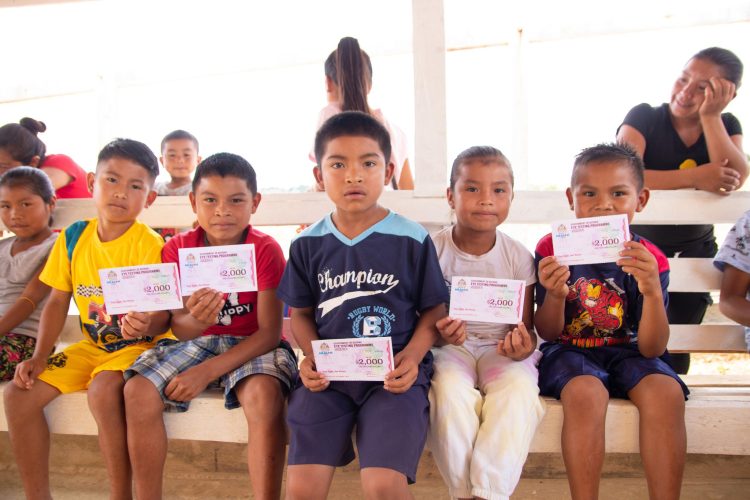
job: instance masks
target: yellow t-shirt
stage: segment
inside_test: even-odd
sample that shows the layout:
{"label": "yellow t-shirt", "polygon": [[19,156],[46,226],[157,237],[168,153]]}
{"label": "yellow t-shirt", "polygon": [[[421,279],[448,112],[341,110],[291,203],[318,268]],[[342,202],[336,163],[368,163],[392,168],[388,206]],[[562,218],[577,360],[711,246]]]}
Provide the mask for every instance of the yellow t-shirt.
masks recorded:
{"label": "yellow t-shirt", "polygon": [[[119,324],[119,315],[110,316],[106,311],[98,270],[105,268],[160,263],[163,240],[159,235],[146,225],[137,221],[121,236],[113,241],[103,242],[99,239],[97,231],[97,218],[72,224],[62,232],[55,243],[40,277],[41,281],[56,289],[72,293],[80,315],[82,333],[86,339],[105,351],[114,352],[128,345],[146,342],[150,343],[165,337],[172,338],[171,330],[155,338],[148,337],[138,340],[126,340],[122,337]],[[73,252],[69,258],[69,249]]]}

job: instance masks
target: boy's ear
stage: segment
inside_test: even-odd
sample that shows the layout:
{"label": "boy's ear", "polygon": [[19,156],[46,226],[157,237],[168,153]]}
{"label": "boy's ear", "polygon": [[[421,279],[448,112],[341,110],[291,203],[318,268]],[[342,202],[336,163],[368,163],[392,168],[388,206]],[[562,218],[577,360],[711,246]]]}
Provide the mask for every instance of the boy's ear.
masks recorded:
{"label": "boy's ear", "polygon": [[159,159],[159,161],[162,167],[164,166],[164,161],[163,156],[160,156]]}
{"label": "boy's ear", "polygon": [[194,192],[190,191],[188,195],[191,206],[192,209],[195,214],[197,214],[196,205],[196,198]]}
{"label": "boy's ear", "polygon": [[255,214],[258,207],[260,203],[262,198],[261,193],[256,193],[253,197],[253,202],[251,214]]}
{"label": "boy's ear", "polygon": [[316,182],[320,191],[325,191],[325,188],[322,175],[322,170],[317,164],[313,169],[313,174]]}
{"label": "boy's ear", "polygon": [[34,167],[39,167],[40,159],[41,159],[39,155],[36,155],[32,157],[29,163],[29,166]]}
{"label": "boy's ear", "polygon": [[635,212],[640,212],[644,209],[647,204],[650,197],[650,191],[648,188],[644,187],[641,191],[638,196],[638,205]]}
{"label": "boy's ear", "polygon": [[571,210],[574,210],[574,206],[572,189],[571,188],[567,188],[566,191],[566,196],[568,200],[569,204]]}
{"label": "boy's ear", "polygon": [[96,176],[95,172],[88,172],[87,175],[87,185],[89,192],[93,194],[94,189],[95,177]]}
{"label": "boy's ear", "polygon": [[153,204],[153,203],[157,197],[157,193],[155,190],[151,189],[148,194],[144,208],[149,208],[149,206]]}
{"label": "boy's ear", "polygon": [[389,161],[386,166],[385,173],[385,180],[384,185],[387,186],[391,184],[391,179],[393,176],[395,171],[395,167],[393,162]]}

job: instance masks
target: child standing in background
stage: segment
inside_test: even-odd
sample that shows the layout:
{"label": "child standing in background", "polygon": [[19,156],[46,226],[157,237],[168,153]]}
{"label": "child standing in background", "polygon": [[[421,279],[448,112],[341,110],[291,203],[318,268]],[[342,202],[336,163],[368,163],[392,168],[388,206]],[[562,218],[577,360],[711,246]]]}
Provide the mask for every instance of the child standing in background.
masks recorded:
{"label": "child standing in background", "polygon": [[46,155],[46,145],[37,137],[38,133],[46,131],[46,125],[40,121],[26,117],[21,119],[19,123],[11,123],[0,127],[0,174],[9,169],[20,166],[28,166],[40,168],[51,179],[57,199],[74,198],[90,198],[91,194],[87,185],[87,173],[68,156],[60,154]]}
{"label": "child standing in background", "polygon": [[15,236],[0,240],[0,381],[12,380],[17,364],[31,357],[34,351],[41,312],[49,294],[50,287],[39,280],[39,276],[58,234],[50,230],[51,216],[56,203],[53,186],[45,173],[33,167],[17,167],[5,173],[0,179],[0,217],[5,226]]}
{"label": "child standing in background", "polygon": [[[389,186],[395,189],[413,189],[414,185],[408,158],[408,146],[405,133],[399,128],[387,120],[380,109],[372,109],[369,105],[367,97],[372,87],[372,66],[368,54],[360,48],[357,38],[345,37],[340,40],[337,49],[330,54],[326,60],[324,66],[328,105],[320,111],[317,129],[330,117],[343,111],[359,111],[372,115],[386,127],[390,136],[391,150],[390,160],[394,165],[394,174]],[[315,153],[311,151],[309,157],[311,161],[316,162]]]}
{"label": "child standing in background", "polygon": [[455,210],[457,222],[433,236],[445,283],[450,289],[452,276],[464,276],[522,280],[526,282],[523,321],[517,325],[469,322],[447,317],[438,321],[436,326],[447,345],[432,350],[435,358],[430,397],[430,429],[428,445],[453,498],[507,499],[512,494],[519,479],[535,431],[545,412],[539,397],[537,363],[540,357],[533,328],[533,286],[536,281],[533,257],[522,244],[496,229],[507,218],[513,196],[513,172],[507,159],[496,147],[478,146],[463,151],[453,162],[447,196],[449,205]]}
{"label": "child standing in background", "polygon": [[[605,420],[610,397],[629,398],[639,410],[640,451],[651,498],[679,499],[686,453],[685,400],[689,391],[670,365],[666,353],[669,331],[666,309],[669,268],[667,258],[654,244],[633,233],[616,263],[561,265],[554,256],[551,233],[542,238],[536,248],[538,280],[536,291],[537,310],[535,316],[536,331],[546,342],[541,347],[543,357],[539,366],[540,394],[560,398],[563,408],[562,450],[572,498],[597,498],[605,448]],[[644,208],[649,198],[649,190],[644,187],[643,161],[632,148],[619,144],[605,144],[583,150],[576,158],[567,198],[577,218],[626,214],[629,222]]]}
{"label": "child standing in background", "polygon": [[[159,196],[188,196],[192,189],[192,175],[201,159],[199,152],[199,144],[197,138],[185,130],[174,130],[165,136],[161,142],[161,155],[159,160],[170,176],[170,181],[155,181],[154,189]],[[192,229],[191,227],[180,228],[168,227],[154,229],[167,241],[180,232]]]}
{"label": "child standing in background", "polygon": [[182,130],[175,130],[166,135],[161,142],[161,155],[159,160],[170,176],[170,181],[157,181],[153,188],[159,196],[186,196],[192,191],[192,174],[201,160],[198,140],[189,132]]}
{"label": "child standing in background", "polygon": [[739,219],[727,235],[724,242],[714,260],[714,265],[723,272],[720,295],[719,307],[721,312],[731,319],[745,326],[745,338],[748,352],[750,352],[750,210]]}
{"label": "child standing in background", "polygon": [[[163,240],[147,226],[137,220],[138,215],[154,201],[153,183],[158,173],[158,161],[146,144],[127,139],[117,139],[104,147],[98,157],[96,172],[87,175],[97,213],[97,218],[72,223],[58,237],[39,279],[51,287],[50,297],[42,312],[38,338],[33,356],[17,366],[13,383],[7,386],[4,393],[5,409],[12,448],[27,498],[50,498],[49,477],[49,431],[43,409],[59,395],[86,389],[89,407],[97,424],[100,447],[108,474],[110,498],[130,498],[132,494],[130,463],[128,455],[123,394],[123,373],[141,353],[152,347],[162,338],[173,338],[167,328],[169,312],[146,313],[135,311],[113,316],[106,310],[98,269],[160,263]],[[78,308],[83,339],[51,357],[49,355],[65,323],[72,297]]]}

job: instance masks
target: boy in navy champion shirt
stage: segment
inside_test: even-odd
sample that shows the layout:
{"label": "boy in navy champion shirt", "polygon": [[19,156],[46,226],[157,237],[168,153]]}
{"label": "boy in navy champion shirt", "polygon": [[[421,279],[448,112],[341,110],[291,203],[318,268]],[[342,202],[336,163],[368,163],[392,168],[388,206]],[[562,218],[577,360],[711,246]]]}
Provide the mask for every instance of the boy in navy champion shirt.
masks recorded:
{"label": "boy in navy champion shirt", "polygon": [[[388,133],[378,121],[365,113],[345,112],[328,119],[316,134],[315,151],[318,164],[314,170],[316,179],[336,206],[333,212],[304,231],[291,245],[289,260],[277,292],[280,298],[292,307],[291,326],[305,357],[300,366],[300,381],[289,397],[288,421],[291,435],[288,459],[287,498],[326,498],[335,468],[349,463],[354,457],[351,435],[355,425],[363,489],[366,497],[410,498],[407,485],[415,480],[416,468],[425,442],[429,417],[428,393],[432,368],[431,346],[437,340],[436,321],[446,315],[447,292],[432,241],[423,227],[378,205],[378,199],[393,174]],[[387,375],[385,382],[329,382],[316,369],[310,341],[318,339],[347,338],[366,336],[391,336],[395,354],[395,369]]]}
{"label": "boy in navy champion shirt", "polygon": [[[535,257],[538,275],[535,322],[537,332],[546,342],[540,348],[543,354],[539,369],[540,393],[561,399],[564,415],[562,449],[572,498],[596,498],[604,456],[604,426],[609,397],[630,398],[639,410],[641,453],[651,498],[678,498],[686,453],[684,401],[689,391],[667,362],[666,353],[669,331],[666,309],[669,267],[665,255],[652,243],[633,233],[616,263],[565,266],[558,263],[552,252],[552,239],[549,233],[538,242]],[[567,198],[577,218],[626,214],[629,221],[646,206],[650,192],[644,187],[643,162],[628,145],[604,144],[583,150],[576,159]]]}

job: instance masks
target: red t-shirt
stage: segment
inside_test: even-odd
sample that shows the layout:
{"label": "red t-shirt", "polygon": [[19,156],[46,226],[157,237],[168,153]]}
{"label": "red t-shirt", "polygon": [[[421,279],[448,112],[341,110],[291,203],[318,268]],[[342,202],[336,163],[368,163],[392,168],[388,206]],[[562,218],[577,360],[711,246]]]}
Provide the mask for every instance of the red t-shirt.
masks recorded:
{"label": "red t-shirt", "polygon": [[39,168],[44,168],[49,167],[58,169],[69,175],[72,179],[70,183],[56,190],[56,195],[59,199],[80,198],[91,198],[92,196],[88,189],[86,176],[86,172],[68,156],[60,154],[46,156]]}
{"label": "red t-shirt", "polygon": [[[216,335],[249,336],[258,330],[257,310],[258,300],[258,292],[242,292],[229,294],[224,307],[219,314],[219,323],[205,330],[202,335]],[[273,238],[249,226],[245,243],[255,245],[257,279],[259,291],[276,289],[279,283],[285,267],[285,259],[280,246]],[[171,262],[178,263],[178,248],[205,247],[205,231],[200,227],[193,230],[176,235],[167,242],[162,251],[162,262],[167,263]]]}

